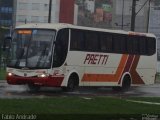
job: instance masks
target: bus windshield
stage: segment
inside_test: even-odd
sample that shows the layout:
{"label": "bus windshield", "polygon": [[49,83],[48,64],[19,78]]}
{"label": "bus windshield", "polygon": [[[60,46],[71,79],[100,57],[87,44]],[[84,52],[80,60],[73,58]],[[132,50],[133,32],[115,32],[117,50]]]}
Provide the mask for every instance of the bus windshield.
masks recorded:
{"label": "bus windshield", "polygon": [[8,67],[21,68],[25,68],[46,69],[51,67],[51,62],[52,48],[52,44],[54,40],[56,32],[53,30],[35,29],[18,29],[14,31],[12,41],[12,50],[11,56],[12,56],[8,64]]}

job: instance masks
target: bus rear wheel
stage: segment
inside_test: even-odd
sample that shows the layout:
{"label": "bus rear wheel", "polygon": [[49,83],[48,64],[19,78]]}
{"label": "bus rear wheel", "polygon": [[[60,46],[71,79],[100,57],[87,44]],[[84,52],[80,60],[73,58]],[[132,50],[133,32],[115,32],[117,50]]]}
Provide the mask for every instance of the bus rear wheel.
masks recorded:
{"label": "bus rear wheel", "polygon": [[115,91],[121,91],[122,89],[122,87],[116,86],[112,87],[112,90]]}
{"label": "bus rear wheel", "polygon": [[124,78],[122,85],[122,90],[125,91],[129,90],[131,86],[131,79],[129,75],[126,75]]}
{"label": "bus rear wheel", "polygon": [[115,86],[111,88],[115,91],[125,91],[129,90],[129,89],[131,86],[131,79],[129,75],[126,75],[123,79],[122,86],[121,87],[119,86]]}
{"label": "bus rear wheel", "polygon": [[29,92],[38,92],[40,90],[40,86],[32,84],[28,84]]}

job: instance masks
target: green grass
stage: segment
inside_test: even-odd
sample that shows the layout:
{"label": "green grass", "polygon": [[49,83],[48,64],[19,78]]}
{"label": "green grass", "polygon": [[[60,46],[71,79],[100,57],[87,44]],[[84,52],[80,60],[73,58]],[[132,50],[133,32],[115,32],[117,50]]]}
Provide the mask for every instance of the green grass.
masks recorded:
{"label": "green grass", "polygon": [[6,70],[1,68],[0,69],[0,80],[5,80],[6,78],[5,79],[6,75]]}
{"label": "green grass", "polygon": [[[82,97],[67,97],[63,96],[65,97],[57,97],[38,99],[40,98],[28,99],[0,99],[0,114],[32,114],[37,115],[38,118],[43,119],[50,119],[52,120],[54,116],[54,118],[59,120],[60,119],[70,120],[75,119],[79,120],[81,119],[85,120],[89,119],[96,120],[101,118],[101,119],[122,118],[128,118],[132,117],[132,118],[136,117],[141,118],[143,114],[152,114],[157,115],[155,114],[160,114],[160,105],[152,105],[137,103],[127,101],[124,99],[109,97],[91,97],[91,99],[86,99]],[[131,99],[136,100],[149,101],[160,102],[160,98],[128,98]]]}
{"label": "green grass", "polygon": [[[91,99],[86,99],[79,97],[52,97],[54,98],[34,99],[0,99],[0,113],[24,113],[29,114],[33,113],[38,114],[135,114],[152,113],[159,114],[160,112],[160,106],[154,105],[150,105],[138,103],[128,102],[126,100],[117,98],[105,97],[94,97]],[[160,98],[154,98],[156,99],[150,98],[138,98],[136,99],[139,100],[143,100],[143,101],[147,100],[160,102]],[[135,100],[136,98],[132,98]]]}
{"label": "green grass", "polygon": [[160,98],[158,97],[154,98],[156,97],[134,97],[127,99],[129,100],[142,101],[149,102],[160,103]]}

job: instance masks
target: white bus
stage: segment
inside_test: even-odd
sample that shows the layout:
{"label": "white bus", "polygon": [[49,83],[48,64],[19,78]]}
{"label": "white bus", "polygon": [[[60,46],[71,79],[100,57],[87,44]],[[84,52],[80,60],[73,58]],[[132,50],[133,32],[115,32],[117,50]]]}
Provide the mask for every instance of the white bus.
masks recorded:
{"label": "white bus", "polygon": [[109,86],[115,88],[129,88],[130,86],[145,85],[154,84],[155,81],[157,56],[156,51],[156,37],[152,34],[143,33],[127,32],[119,30],[111,30],[78,26],[67,24],[58,23],[60,24],[26,24],[15,28],[14,32],[12,36],[11,58],[7,66],[7,81],[9,84],[16,85],[27,84],[31,90],[38,90],[41,86],[56,87],[62,87],[63,90],[70,91],[74,90],[75,87],[80,86]]}

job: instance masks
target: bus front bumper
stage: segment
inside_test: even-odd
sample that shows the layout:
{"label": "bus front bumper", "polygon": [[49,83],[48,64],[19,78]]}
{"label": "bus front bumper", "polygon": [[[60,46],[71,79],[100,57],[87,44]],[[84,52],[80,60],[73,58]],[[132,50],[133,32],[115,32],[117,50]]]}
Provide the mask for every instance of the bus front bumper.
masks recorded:
{"label": "bus front bumper", "polygon": [[33,84],[41,86],[54,87],[60,87],[63,81],[64,77],[51,77],[51,76],[40,78],[42,77],[28,77],[14,76],[7,76],[7,83],[13,85],[20,85],[29,84]]}

